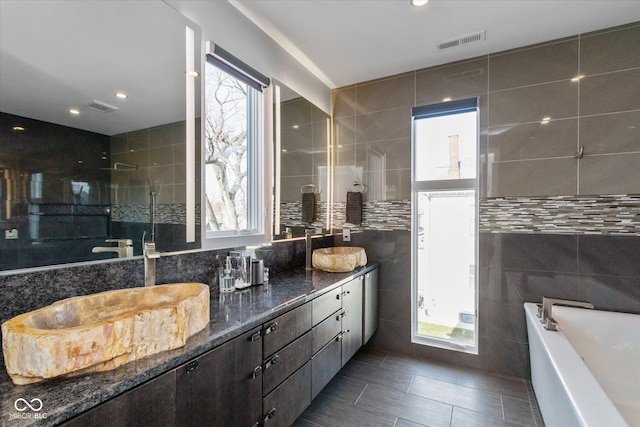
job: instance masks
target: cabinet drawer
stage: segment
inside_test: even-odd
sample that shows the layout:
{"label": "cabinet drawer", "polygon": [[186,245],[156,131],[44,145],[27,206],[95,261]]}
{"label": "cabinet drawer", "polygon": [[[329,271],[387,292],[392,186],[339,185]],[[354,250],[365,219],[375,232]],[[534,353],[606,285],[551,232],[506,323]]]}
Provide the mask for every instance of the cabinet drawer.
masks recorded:
{"label": "cabinet drawer", "polygon": [[287,427],[293,424],[309,405],[311,401],[311,361],[309,361],[278,387],[263,399],[264,423],[264,427]]}
{"label": "cabinet drawer", "polygon": [[312,354],[316,353],[336,336],[341,330],[341,325],[340,310],[337,310],[324,320],[312,329]]}
{"label": "cabinet drawer", "polygon": [[312,366],[312,399],[314,399],[336,374],[342,368],[341,357],[341,341],[342,335],[341,335],[333,339],[333,341],[326,346],[312,358],[311,362]]}
{"label": "cabinet drawer", "polygon": [[337,288],[313,300],[312,301],[313,310],[312,314],[314,326],[318,324],[336,311],[340,309],[342,305],[341,300],[341,294],[342,290],[341,287],[337,287]]}
{"label": "cabinet drawer", "polygon": [[263,327],[263,355],[269,357],[311,329],[311,308],[309,304],[305,304],[297,308],[286,313],[267,323]]}
{"label": "cabinet drawer", "polygon": [[173,370],[95,407],[62,424],[65,427],[115,427],[124,426],[171,427],[175,426],[176,371]]}
{"label": "cabinet drawer", "polygon": [[263,362],[263,395],[267,395],[277,386],[294,372],[311,359],[311,333],[308,332]]}

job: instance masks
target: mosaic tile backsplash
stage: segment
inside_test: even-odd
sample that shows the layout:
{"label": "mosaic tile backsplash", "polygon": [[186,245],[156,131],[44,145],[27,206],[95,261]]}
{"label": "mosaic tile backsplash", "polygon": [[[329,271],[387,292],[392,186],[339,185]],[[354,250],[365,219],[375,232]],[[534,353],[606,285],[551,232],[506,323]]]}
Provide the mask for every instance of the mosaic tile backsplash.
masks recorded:
{"label": "mosaic tile backsplash", "polygon": [[483,199],[480,204],[479,232],[504,233],[540,233],[584,235],[589,234],[612,235],[631,235],[640,236],[640,195],[600,195],[596,196],[577,196],[527,197],[503,197]]}

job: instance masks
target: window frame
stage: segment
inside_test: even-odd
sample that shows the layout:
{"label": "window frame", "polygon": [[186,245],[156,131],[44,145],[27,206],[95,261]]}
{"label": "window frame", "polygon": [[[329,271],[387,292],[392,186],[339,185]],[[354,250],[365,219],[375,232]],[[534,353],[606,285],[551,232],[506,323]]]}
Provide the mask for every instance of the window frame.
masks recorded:
{"label": "window frame", "polygon": [[[200,178],[202,187],[201,194],[201,250],[208,250],[257,244],[270,240],[270,232],[267,224],[270,218],[266,203],[270,196],[271,180],[271,161],[268,155],[272,149],[272,117],[271,105],[272,101],[272,85],[265,87],[260,91],[248,84],[247,107],[247,219],[248,229],[216,231],[207,231],[206,222],[206,169],[205,121],[201,120],[201,160],[201,174]],[[220,70],[241,81],[238,77],[208,60],[210,66],[217,66]],[[206,113],[206,91],[202,98],[202,105],[203,117]],[[203,92],[206,85],[206,81],[203,85]],[[206,75],[203,68],[202,76]]]}
{"label": "window frame", "polygon": [[[419,106],[412,109],[411,136],[412,164],[411,177],[412,187],[411,222],[412,226],[411,241],[411,343],[467,353],[477,355],[479,346],[479,255],[479,204],[480,128],[479,124],[480,118],[479,99],[476,97]],[[432,191],[440,191],[447,192],[473,190],[475,195],[474,248],[475,257],[474,286],[474,344],[466,344],[447,339],[426,336],[418,333],[418,260],[419,228],[418,193]],[[429,180],[416,181],[416,175],[417,160],[416,155],[416,121],[434,117],[464,113],[476,111],[476,178]]]}

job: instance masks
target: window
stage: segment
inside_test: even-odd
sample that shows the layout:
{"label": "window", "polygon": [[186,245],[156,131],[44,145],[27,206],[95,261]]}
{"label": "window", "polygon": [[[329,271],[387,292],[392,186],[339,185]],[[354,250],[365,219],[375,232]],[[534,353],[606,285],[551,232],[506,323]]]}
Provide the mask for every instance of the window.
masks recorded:
{"label": "window", "polygon": [[468,352],[477,354],[477,225],[477,144],[478,138],[477,99],[469,99],[413,108],[413,150],[412,215],[413,219],[412,260],[412,342]]}
{"label": "window", "polygon": [[203,178],[204,184],[202,214],[204,235],[203,246],[208,248],[248,244],[265,241],[265,193],[267,184],[264,164],[265,142],[263,97],[262,90],[269,82],[265,77],[263,83],[256,84],[253,76],[257,73],[231,55],[212,44],[208,44],[207,49],[211,48],[205,67],[205,102],[203,156]]}

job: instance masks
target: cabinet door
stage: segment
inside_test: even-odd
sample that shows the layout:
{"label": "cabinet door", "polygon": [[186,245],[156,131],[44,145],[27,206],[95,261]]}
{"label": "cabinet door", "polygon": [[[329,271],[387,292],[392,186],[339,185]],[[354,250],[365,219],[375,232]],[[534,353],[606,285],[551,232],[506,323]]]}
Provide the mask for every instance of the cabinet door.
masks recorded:
{"label": "cabinet door", "polygon": [[379,289],[379,271],[377,268],[364,275],[364,292],[363,335],[363,345],[366,344],[377,329],[378,321],[378,309],[379,305],[378,301]]}
{"label": "cabinet door", "polygon": [[177,425],[184,426],[245,426],[250,427],[261,419],[262,376],[258,374],[261,370],[262,354],[262,342],[259,327],[220,346],[215,348],[197,359],[177,369],[176,376],[177,391],[176,408],[176,417]]}
{"label": "cabinet door", "polygon": [[314,399],[342,367],[341,361],[342,345],[341,347],[342,333],[336,337],[317,353],[313,357],[311,361],[312,365],[312,399]]}
{"label": "cabinet door", "polygon": [[296,419],[300,416],[309,405],[311,401],[311,361],[309,361],[273,391],[263,399],[264,417],[264,427],[287,427],[294,423]]}
{"label": "cabinet door", "polygon": [[341,332],[341,311],[339,310],[333,313],[319,324],[312,329],[312,354],[316,353],[334,338]]}
{"label": "cabinet door", "polygon": [[175,421],[176,371],[170,371],[95,407],[62,424],[65,427],[119,427],[123,426],[132,427],[142,426],[163,427],[174,427]]}
{"label": "cabinet door", "polygon": [[267,323],[263,326],[264,344],[264,353],[265,357],[269,357],[311,329],[311,308],[310,304],[305,304],[288,312]]}
{"label": "cabinet door", "polygon": [[341,297],[342,291],[341,287],[338,287],[312,300],[312,323],[314,327],[321,322],[337,310],[341,309]]}
{"label": "cabinet door", "polygon": [[267,359],[263,363],[263,395],[267,395],[278,385],[303,365],[311,359],[311,332],[308,332]]}
{"label": "cabinet door", "polygon": [[343,292],[342,307],[342,327],[344,334],[344,338],[342,342],[342,365],[344,366],[362,345],[363,317],[362,313],[363,307],[363,276],[359,276],[343,285],[342,288]]}

